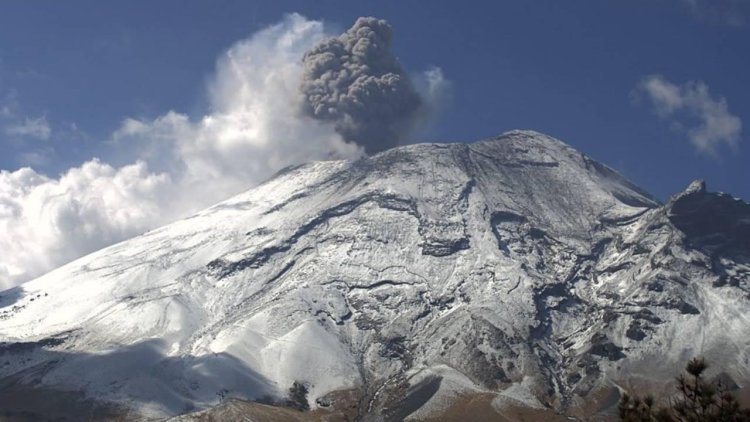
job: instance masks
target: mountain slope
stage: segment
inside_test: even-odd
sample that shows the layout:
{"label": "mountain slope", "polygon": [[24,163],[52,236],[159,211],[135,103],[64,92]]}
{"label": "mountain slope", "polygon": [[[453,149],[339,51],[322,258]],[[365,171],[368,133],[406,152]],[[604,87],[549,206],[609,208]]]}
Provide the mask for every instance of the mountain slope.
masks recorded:
{"label": "mountain slope", "polygon": [[[362,419],[401,419],[433,416],[450,397],[491,392],[495,409],[511,404],[578,412],[615,383],[636,380],[645,383],[668,380],[688,357],[699,353],[721,359],[735,381],[750,380],[750,245],[750,205],[725,195],[707,193],[699,182],[663,205],[609,169],[557,140],[535,132],[517,131],[472,144],[422,144],[396,148],[362,160],[312,163],[287,170],[258,187],[179,222],[91,254],[0,296],[0,375],[9,382],[32,387],[70,391],[147,416],[169,416],[209,407],[229,396],[280,404],[295,381],[306,386],[309,406],[335,408],[353,400]],[[344,401],[342,391],[355,391]]]}

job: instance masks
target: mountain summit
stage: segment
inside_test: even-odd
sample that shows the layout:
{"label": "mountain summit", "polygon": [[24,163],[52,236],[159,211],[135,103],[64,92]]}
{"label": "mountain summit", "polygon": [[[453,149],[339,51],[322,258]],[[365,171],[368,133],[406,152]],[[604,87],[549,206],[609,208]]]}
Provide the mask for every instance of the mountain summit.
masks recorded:
{"label": "mountain summit", "polygon": [[173,416],[207,408],[232,398],[312,410],[311,415],[348,413],[357,420],[420,420],[464,408],[491,412],[516,407],[584,416],[607,412],[616,401],[619,385],[659,386],[666,382],[695,354],[720,359],[727,376],[740,384],[750,379],[750,205],[696,183],[663,205],[610,169],[556,139],[531,131],[515,131],[472,144],[420,144],[396,148],[355,161],[316,162],[286,169],[262,185],[189,218],[88,255],[17,288],[0,293],[0,373],[5,389],[0,401],[24,394],[11,408],[20,413],[44,402],[51,415],[63,412],[46,401],[50,394],[65,392],[70,408],[152,417]]}

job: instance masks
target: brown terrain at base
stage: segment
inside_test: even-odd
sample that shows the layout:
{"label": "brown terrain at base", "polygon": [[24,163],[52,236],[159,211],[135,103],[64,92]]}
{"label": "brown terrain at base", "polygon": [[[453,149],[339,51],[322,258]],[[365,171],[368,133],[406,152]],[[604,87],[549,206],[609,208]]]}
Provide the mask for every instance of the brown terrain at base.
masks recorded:
{"label": "brown terrain at base", "polygon": [[225,421],[252,422],[345,422],[357,420],[359,411],[358,405],[361,395],[358,389],[336,391],[326,396],[336,405],[325,408],[320,408],[310,411],[301,411],[296,409],[231,398],[216,406],[199,412],[183,415],[167,419],[165,422],[221,422]]}
{"label": "brown terrain at base", "polygon": [[[617,421],[616,407],[620,396],[618,388],[610,387],[591,392],[586,401],[562,414],[552,409],[541,409],[526,407],[508,402],[499,409],[492,404],[495,393],[461,394],[445,405],[439,415],[408,419],[423,422],[522,422],[547,421],[554,422],[581,421],[602,422]],[[145,418],[123,409],[85,399],[80,393],[27,386],[14,382],[0,382],[0,422],[75,421],[154,422],[154,419]],[[353,389],[334,392],[327,396],[334,405],[307,411],[231,398],[214,407],[198,412],[160,420],[164,422],[222,422],[226,421],[251,422],[348,422],[362,418],[360,390]],[[627,391],[638,391],[642,394],[653,393],[657,396],[673,388],[672,383],[655,383],[631,382],[622,384]],[[743,407],[750,405],[750,389],[742,389],[733,392]]]}
{"label": "brown terrain at base", "polygon": [[[263,422],[347,422],[358,420],[356,401],[337,401],[337,408],[319,409],[308,412],[234,399],[230,399],[214,408],[192,414],[171,418],[166,422],[217,422],[222,421]],[[488,393],[462,395],[453,400],[440,415],[418,419],[409,418],[409,420],[428,422],[513,422],[537,421],[566,422],[572,420],[549,409],[534,409],[521,406],[509,405],[498,411],[492,404],[495,394]]]}
{"label": "brown terrain at base", "polygon": [[491,393],[459,395],[440,415],[418,419],[421,422],[464,422],[470,419],[473,422],[525,422],[540,421],[559,422],[568,421],[567,418],[551,410],[545,409],[537,409],[513,405],[506,405],[500,411],[491,404],[496,395]]}
{"label": "brown terrain at base", "polygon": [[[151,422],[156,421],[114,407],[84,399],[79,393],[27,387],[17,384],[0,386],[0,422],[72,421],[126,421]],[[302,411],[290,408],[231,398],[209,409],[162,420],[162,422],[222,422],[226,421],[251,422],[347,422],[359,420],[363,415],[360,409],[360,396],[358,390],[345,390],[328,395],[335,405],[310,411]],[[560,422],[573,420],[550,409],[536,409],[510,404],[498,409],[491,404],[496,395],[491,393],[462,394],[450,402],[439,415],[411,420],[429,422],[463,422],[469,420],[473,422],[506,422],[541,421]],[[583,418],[577,420],[611,421],[615,418]]]}
{"label": "brown terrain at base", "polygon": [[573,406],[568,410],[567,414],[577,420],[581,420],[593,422],[602,422],[615,421],[619,420],[617,412],[617,406],[621,397],[620,390],[616,387],[605,387],[593,390],[579,403]]}
{"label": "brown terrain at base", "polygon": [[[169,419],[168,422],[217,422],[221,421],[266,422],[343,422],[356,420],[354,414],[345,412],[321,410],[303,412],[292,409],[233,399],[231,399],[212,409],[194,414]],[[468,397],[450,406],[445,413],[437,417],[421,419],[426,422],[466,422],[469,415],[472,422],[492,422],[545,421],[558,422],[567,421],[567,419],[550,411],[517,407],[504,409],[502,416],[491,405],[492,397]]]}
{"label": "brown terrain at base", "polygon": [[120,422],[138,420],[138,416],[120,408],[86,399],[80,393],[47,388],[31,387],[13,382],[5,381],[0,384],[0,422],[34,422],[45,421],[68,422],[89,421],[93,422],[106,421]]}

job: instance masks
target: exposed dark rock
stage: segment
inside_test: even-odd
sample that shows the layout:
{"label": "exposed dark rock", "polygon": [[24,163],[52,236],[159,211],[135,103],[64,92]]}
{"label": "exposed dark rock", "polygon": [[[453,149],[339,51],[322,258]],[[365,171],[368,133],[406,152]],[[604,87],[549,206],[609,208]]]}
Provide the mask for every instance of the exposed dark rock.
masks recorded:
{"label": "exposed dark rock", "polygon": [[567,380],[568,384],[574,384],[581,380],[582,376],[577,372],[575,372],[568,375]]}
{"label": "exposed dark rock", "polygon": [[425,255],[430,255],[438,257],[447,256],[462,250],[469,249],[469,239],[465,238],[461,238],[459,239],[433,239],[427,240],[422,245],[422,253]]}
{"label": "exposed dark rock", "polygon": [[606,309],[604,313],[602,318],[605,323],[609,323],[614,321],[618,319],[620,315],[616,312],[610,309]]}
{"label": "exposed dark rock", "polygon": [[287,402],[287,406],[301,411],[305,411],[309,410],[309,404],[307,398],[308,393],[308,389],[306,385],[298,381],[294,381],[292,385],[289,390],[289,398]]}
{"label": "exposed dark rock", "polygon": [[664,287],[662,283],[658,281],[654,281],[649,283],[646,286],[648,290],[656,292],[662,292],[664,291]]}
{"label": "exposed dark rock", "polygon": [[59,337],[55,338],[48,338],[32,342],[15,342],[17,343],[0,342],[0,355],[24,353],[32,351],[38,348],[53,347],[63,344],[66,340],[64,337]]}
{"label": "exposed dark rock", "polygon": [[674,309],[678,311],[683,314],[696,315],[700,314],[699,309],[692,305],[679,298],[673,298],[662,305],[669,309]]}
{"label": "exposed dark rock", "polygon": [[626,336],[631,339],[638,341],[642,340],[647,337],[647,335],[642,328],[642,324],[637,321],[632,321],[628,328],[626,332]]}
{"label": "exposed dark rock", "polygon": [[632,316],[633,318],[647,321],[653,324],[659,324],[663,322],[659,317],[654,314],[651,310],[647,309],[642,309],[633,313]]}
{"label": "exposed dark rock", "polygon": [[605,334],[596,334],[592,340],[593,346],[589,349],[589,353],[597,356],[604,357],[611,361],[616,361],[624,358],[625,354],[622,352],[622,348],[609,341]]}
{"label": "exposed dark rock", "polygon": [[404,358],[408,355],[408,350],[406,344],[406,339],[402,336],[384,339],[382,342],[381,352],[381,356],[394,359],[399,359]]}

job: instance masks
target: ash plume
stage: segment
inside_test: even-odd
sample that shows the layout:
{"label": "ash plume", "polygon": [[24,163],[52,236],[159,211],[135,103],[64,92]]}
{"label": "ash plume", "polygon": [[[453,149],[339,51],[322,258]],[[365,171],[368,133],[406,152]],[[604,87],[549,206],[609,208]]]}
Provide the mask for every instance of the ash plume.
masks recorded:
{"label": "ash plume", "polygon": [[333,123],[336,131],[346,140],[363,146],[368,153],[375,153],[398,145],[410,135],[421,119],[423,101],[406,73],[391,52],[392,28],[385,20],[361,16],[352,27],[338,37],[324,39],[306,53],[303,59],[304,68],[301,86],[303,97],[303,113],[319,120]]}

